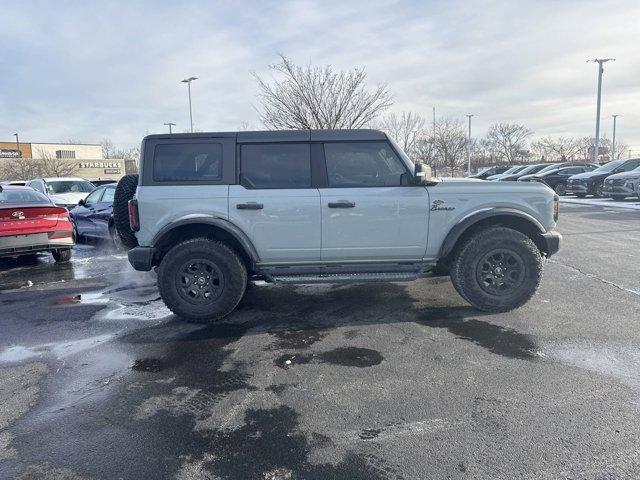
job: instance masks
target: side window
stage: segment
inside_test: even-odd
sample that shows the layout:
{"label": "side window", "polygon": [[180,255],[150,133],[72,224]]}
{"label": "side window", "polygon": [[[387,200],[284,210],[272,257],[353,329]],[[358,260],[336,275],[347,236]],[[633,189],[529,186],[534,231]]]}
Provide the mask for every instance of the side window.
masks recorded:
{"label": "side window", "polygon": [[153,179],[160,182],[167,181],[189,181],[214,182],[222,179],[222,145],[215,143],[176,143],[172,144],[160,144],[155,147],[153,165]]}
{"label": "side window", "polygon": [[398,186],[403,185],[403,174],[407,173],[406,168],[400,159],[386,142],[352,142],[348,143],[324,143],[324,149],[329,187],[360,187],[383,186]]}
{"label": "side window", "polygon": [[562,171],[561,173],[565,174],[566,175],[572,175],[584,172],[585,171],[584,167],[573,167]]}
{"label": "side window", "polygon": [[105,188],[104,194],[100,202],[111,203],[113,202],[115,192],[115,188],[111,188],[107,187],[108,188]]}
{"label": "side window", "polygon": [[86,197],[85,202],[88,205],[98,203],[104,189],[97,189],[91,193]]}
{"label": "side window", "polygon": [[633,170],[639,166],[640,166],[640,160],[634,160],[632,161],[626,162],[620,169],[621,172],[627,172]]}
{"label": "side window", "polygon": [[248,188],[264,189],[287,188],[311,188],[311,175],[310,144],[302,144],[272,143],[274,144],[246,144],[241,146],[240,159],[240,184]]}

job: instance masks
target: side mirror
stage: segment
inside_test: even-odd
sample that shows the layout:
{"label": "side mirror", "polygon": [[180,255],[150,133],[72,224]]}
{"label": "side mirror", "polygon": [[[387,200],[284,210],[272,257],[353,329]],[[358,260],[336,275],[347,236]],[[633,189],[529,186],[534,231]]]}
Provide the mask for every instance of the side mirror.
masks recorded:
{"label": "side mirror", "polygon": [[415,176],[419,184],[424,185],[429,184],[432,180],[432,174],[431,167],[425,164],[419,163],[415,165]]}
{"label": "side mirror", "polygon": [[85,206],[85,199],[80,199],[78,203],[78,206]]}

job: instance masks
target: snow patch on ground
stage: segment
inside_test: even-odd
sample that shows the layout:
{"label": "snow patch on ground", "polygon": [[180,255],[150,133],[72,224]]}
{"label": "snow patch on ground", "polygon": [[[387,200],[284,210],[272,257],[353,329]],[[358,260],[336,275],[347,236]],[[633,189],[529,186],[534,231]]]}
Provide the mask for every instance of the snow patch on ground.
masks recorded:
{"label": "snow patch on ground", "polygon": [[570,204],[590,205],[624,209],[639,210],[640,212],[640,202],[636,202],[614,201],[613,199],[593,198],[583,198],[585,199],[561,197],[559,202]]}

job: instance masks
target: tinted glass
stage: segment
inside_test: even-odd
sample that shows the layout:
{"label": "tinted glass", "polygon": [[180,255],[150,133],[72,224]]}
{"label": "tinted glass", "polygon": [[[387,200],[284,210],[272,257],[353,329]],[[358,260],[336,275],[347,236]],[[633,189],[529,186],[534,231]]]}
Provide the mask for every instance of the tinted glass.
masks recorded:
{"label": "tinted glass", "polygon": [[559,164],[550,164],[541,169],[538,173],[545,173],[550,171],[555,170],[558,168]]}
{"label": "tinted glass", "polygon": [[638,160],[631,160],[622,165],[620,169],[621,172],[627,172],[635,169],[639,167],[640,165],[640,159],[636,159]]}
{"label": "tinted glass", "polygon": [[99,189],[94,190],[92,193],[87,196],[85,200],[85,204],[93,204],[97,203],[100,199],[100,195],[101,196],[104,189],[99,188]]}
{"label": "tinted glass", "polygon": [[96,187],[88,181],[82,181],[66,180],[64,181],[50,181],[46,182],[46,187],[47,193],[51,195],[71,193],[89,193]]}
{"label": "tinted glass", "polygon": [[241,150],[241,172],[240,177],[242,185],[249,188],[311,188],[311,177],[310,144],[296,144],[276,143],[274,144],[264,144],[242,145]]}
{"label": "tinted glass", "polygon": [[45,195],[30,188],[20,189],[7,189],[0,190],[0,204],[27,204],[31,203],[38,204],[51,204],[51,201]]}
{"label": "tinted glass", "polygon": [[222,177],[222,145],[214,143],[189,143],[179,144],[171,144],[157,145],[154,152],[153,175],[154,181],[219,181]]}
{"label": "tinted glass", "polygon": [[618,167],[627,160],[616,160],[601,166],[593,171],[599,173],[604,173],[612,171]]}
{"label": "tinted glass", "polygon": [[407,173],[406,167],[386,142],[353,142],[351,143],[328,143],[324,144],[327,173],[329,186],[334,187],[402,186],[402,175]]}
{"label": "tinted glass", "polygon": [[110,203],[114,202],[113,201],[115,192],[115,188],[106,188],[103,196],[101,200],[101,202]]}
{"label": "tinted glass", "polygon": [[569,167],[571,168],[567,168],[559,170],[559,173],[564,174],[569,174],[571,175],[581,173],[585,171],[585,167]]}

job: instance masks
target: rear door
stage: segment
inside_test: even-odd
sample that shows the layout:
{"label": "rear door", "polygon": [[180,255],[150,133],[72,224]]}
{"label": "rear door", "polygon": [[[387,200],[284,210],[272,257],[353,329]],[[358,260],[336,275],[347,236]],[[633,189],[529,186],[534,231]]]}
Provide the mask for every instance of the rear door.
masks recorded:
{"label": "rear door", "polygon": [[322,212],[322,261],[353,260],[413,260],[422,259],[426,252],[429,216],[429,202],[426,187],[419,185],[409,185],[410,175],[407,167],[387,141],[369,141],[365,142],[324,142],[324,154],[327,177],[327,187],[320,189]]}
{"label": "rear door", "polygon": [[249,237],[255,247],[262,262],[266,263],[309,262],[320,260],[320,198],[318,190],[312,186],[311,169],[311,148],[309,142],[276,142],[272,143],[247,143],[238,145],[239,177],[239,184],[229,186],[229,219],[243,230]]}
{"label": "rear door", "polygon": [[96,235],[103,238],[109,237],[109,228],[108,230],[109,223],[112,217],[112,208],[115,191],[115,186],[109,186],[104,188],[102,195],[95,207],[94,212],[92,217]]}

